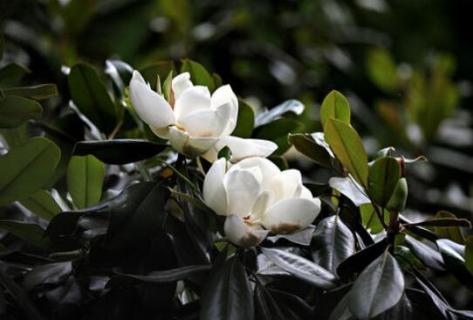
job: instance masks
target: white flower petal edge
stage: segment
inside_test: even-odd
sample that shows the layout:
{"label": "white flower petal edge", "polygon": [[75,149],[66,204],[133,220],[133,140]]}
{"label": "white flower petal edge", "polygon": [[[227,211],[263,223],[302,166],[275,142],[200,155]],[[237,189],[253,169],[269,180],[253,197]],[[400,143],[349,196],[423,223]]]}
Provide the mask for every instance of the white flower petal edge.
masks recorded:
{"label": "white flower petal edge", "polygon": [[262,242],[266,237],[270,231],[247,225],[239,216],[231,215],[226,218],[224,225],[224,231],[226,236],[228,240],[237,245],[243,247],[250,247],[255,246]]}
{"label": "white flower petal edge", "polygon": [[172,108],[166,100],[160,95],[152,90],[146,83],[138,71],[134,71],[130,84],[130,98],[135,110],[140,118],[151,127],[158,128],[164,128],[175,123],[175,120]]}
{"label": "white flower petal edge", "polygon": [[273,153],[278,148],[277,144],[271,141],[260,139],[246,139],[238,137],[232,136],[222,136],[219,140],[214,147],[207,152],[203,157],[210,162],[216,161],[219,151],[226,147],[230,149],[232,155],[230,160],[233,162],[237,162],[243,159],[254,157],[267,157]]}
{"label": "white flower petal edge", "polygon": [[251,157],[243,160],[233,165],[222,158],[214,162],[207,174],[204,181],[204,202],[218,214],[233,217],[225,225],[225,231],[228,239],[235,244],[245,246],[258,244],[261,240],[256,241],[255,230],[262,230],[276,234],[291,233],[305,228],[311,224],[320,212],[321,204],[319,199],[313,197],[311,193],[302,183],[302,178],[299,170],[291,169],[282,171],[268,159],[259,157]]}

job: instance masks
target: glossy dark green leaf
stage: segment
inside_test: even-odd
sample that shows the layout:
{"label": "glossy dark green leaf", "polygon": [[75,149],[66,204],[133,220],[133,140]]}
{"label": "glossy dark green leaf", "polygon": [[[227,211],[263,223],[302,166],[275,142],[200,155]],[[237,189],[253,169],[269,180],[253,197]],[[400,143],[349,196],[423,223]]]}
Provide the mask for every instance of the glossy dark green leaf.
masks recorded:
{"label": "glossy dark green leaf", "polygon": [[324,219],[318,223],[313,236],[311,247],[312,255],[314,262],[335,274],[340,263],[355,253],[355,239],[352,232],[350,230],[341,220],[337,215],[334,215]]}
{"label": "glossy dark green leaf", "polygon": [[94,68],[86,64],[80,63],[72,66],[68,79],[69,90],[73,101],[80,111],[96,125],[100,129],[106,133],[112,132],[116,125],[117,119],[117,112],[114,104],[108,93],[105,85]]}
{"label": "glossy dark green leaf", "polygon": [[465,245],[465,263],[468,270],[473,274],[473,236],[469,236],[466,238]]}
{"label": "glossy dark green leaf", "polygon": [[165,149],[166,145],[144,140],[130,139],[113,139],[115,140],[97,141],[83,141],[76,143],[74,150],[74,155],[86,155],[91,154],[103,162],[109,164],[124,164],[144,160],[153,156],[159,153]]}
{"label": "glossy dark green leaf", "polygon": [[114,87],[117,93],[123,92],[124,88],[128,87],[130,81],[133,73],[133,69],[130,65],[120,60],[110,59],[105,62],[106,69],[105,67],[105,73],[109,75],[113,82]]}
{"label": "glossy dark green leaf", "polygon": [[368,192],[374,202],[384,208],[390,199],[398,181],[401,177],[401,171],[400,166],[394,157],[384,157],[376,160],[374,162],[369,168],[368,183]]}
{"label": "glossy dark green leaf", "polygon": [[201,300],[200,320],[235,320],[246,319],[250,320],[254,319],[254,307],[253,292],[245,269],[239,260],[237,255],[235,255],[222,263],[217,263],[211,272],[212,276],[205,286]]}
{"label": "glossy dark green leaf", "polygon": [[56,167],[60,159],[61,153],[58,147],[48,139],[40,137],[36,137],[31,139],[24,145],[11,149],[7,154],[0,157],[0,205],[4,205],[14,201],[25,199],[45,185],[53,175]]}
{"label": "glossy dark green leaf", "polygon": [[[451,226],[447,227],[441,226],[436,226],[434,230],[435,230],[436,235],[437,234],[441,237],[450,239],[458,243],[464,244],[464,238],[458,226]],[[449,212],[445,211],[440,211],[436,214],[434,219],[458,219],[455,215]]]}
{"label": "glossy dark green leaf", "polygon": [[255,304],[256,318],[266,320],[283,320],[287,318],[284,314],[277,302],[268,290],[264,286],[260,281],[256,281],[254,294],[255,296]]}
{"label": "glossy dark green leaf", "polygon": [[211,92],[215,90],[216,88],[214,80],[212,76],[200,63],[193,61],[189,59],[185,59],[182,61],[181,72],[189,72],[191,76],[191,79],[194,85],[200,85],[208,87]]}
{"label": "glossy dark green leaf", "polygon": [[346,294],[339,302],[333,310],[328,320],[347,320],[352,319],[352,315],[349,309],[348,303],[349,299],[348,301],[349,294]]}
{"label": "glossy dark green leaf", "polygon": [[67,180],[68,190],[72,198],[73,202],[77,208],[85,208],[96,204],[101,200],[103,180],[105,175],[105,167],[103,163],[92,155],[86,156],[73,156],[70,160],[67,172]]}
{"label": "glossy dark green leaf", "polygon": [[325,97],[321,105],[320,114],[322,125],[324,127],[329,119],[336,119],[346,123],[346,124],[350,124],[350,106],[348,101],[344,95],[337,91],[333,90]]}
{"label": "glossy dark green leaf", "polygon": [[293,114],[297,116],[302,114],[305,108],[301,102],[297,100],[288,100],[268,110],[257,115],[255,121],[257,126],[264,125],[281,118],[286,114]]}
{"label": "glossy dark green leaf", "polygon": [[15,96],[7,96],[0,100],[0,128],[12,128],[17,127],[26,121],[30,119],[38,119],[42,116],[43,108],[38,102],[24,98]]}
{"label": "glossy dark green leaf", "polygon": [[282,154],[289,149],[291,145],[288,140],[288,135],[292,133],[297,133],[302,132],[304,127],[303,123],[293,119],[286,118],[282,118],[273,121],[267,124],[255,128],[253,135],[254,138],[269,140],[274,142],[278,145],[278,149],[273,153],[278,155]]}
{"label": "glossy dark green leaf", "polygon": [[420,241],[410,236],[406,235],[405,240],[407,245],[418,259],[424,263],[424,265],[434,269],[444,271],[444,264],[442,256],[439,252]]}
{"label": "glossy dark green leaf", "polygon": [[438,239],[436,243],[443,258],[444,263],[446,269],[452,273],[462,284],[467,286],[473,289],[473,274],[469,272],[467,268],[465,263],[464,250],[464,246],[461,246],[454,242],[448,239]]}
{"label": "glossy dark green leaf", "polygon": [[384,239],[363,249],[345,260],[338,266],[337,270],[337,274],[342,278],[351,278],[352,276],[361,272],[365,269],[367,265],[384,253],[388,245],[388,240]]}
{"label": "glossy dark green leaf", "polygon": [[311,135],[305,134],[290,134],[288,138],[290,143],[301,153],[320,165],[327,168],[331,168],[331,157],[325,148],[321,146],[315,142]]}
{"label": "glossy dark green leaf", "polygon": [[349,125],[339,120],[329,119],[324,127],[325,139],[336,156],[350,174],[363,186],[367,186],[368,174],[367,154],[366,153],[360,137],[356,131]]}
{"label": "glossy dark green leaf", "polygon": [[404,276],[396,260],[389,252],[385,251],[384,253],[365,268],[355,282],[348,296],[348,305],[351,313],[358,319],[370,319],[382,313],[396,305],[400,300],[404,291]]}
{"label": "glossy dark green leaf", "polygon": [[265,256],[278,266],[298,278],[312,284],[317,287],[327,289],[334,287],[336,282],[336,276],[329,271],[305,258],[289,252],[277,249],[267,248],[260,248]]}
{"label": "glossy dark green leaf", "polygon": [[0,85],[4,86],[8,86],[17,84],[25,75],[30,73],[31,71],[27,68],[15,63],[10,63],[0,68]]}
{"label": "glossy dark green leaf", "polygon": [[367,196],[363,188],[355,181],[350,177],[333,177],[329,179],[329,184],[331,188],[336,190],[351,200],[355,206],[360,206],[366,204],[371,203],[370,199]]}
{"label": "glossy dark green leaf", "polygon": [[48,191],[44,190],[39,190],[29,197],[23,200],[21,200],[21,204],[37,216],[49,221],[51,219],[62,211],[60,207]]}
{"label": "glossy dark green leaf", "polygon": [[120,274],[118,275],[130,278],[145,282],[154,283],[161,283],[172,282],[185,279],[189,277],[207,272],[211,269],[211,265],[192,265],[173,269],[169,270],[158,271],[154,271],[146,275]]}
{"label": "glossy dark green leaf", "polygon": [[239,100],[239,108],[238,113],[237,124],[232,134],[234,136],[245,138],[249,138],[253,131],[255,120],[253,109],[245,102],[243,100]]}
{"label": "glossy dark green leaf", "polygon": [[38,266],[26,274],[23,280],[23,284],[27,290],[30,290],[37,286],[42,285],[54,285],[59,283],[63,281],[71,274],[72,270],[72,263],[68,261],[64,262],[51,263]]}
{"label": "glossy dark green leaf", "polygon": [[450,218],[447,217],[443,218],[435,218],[429,219],[422,221],[409,224],[412,226],[436,227],[460,227],[471,228],[472,226],[469,220],[462,218]]}
{"label": "glossy dark green leaf", "polygon": [[31,245],[36,246],[41,248],[45,248],[49,246],[49,241],[44,235],[44,230],[38,225],[21,221],[9,220],[0,220],[0,230],[7,231],[13,235],[23,240]]}
{"label": "glossy dark green leaf", "polygon": [[58,96],[58,90],[56,84],[42,84],[38,85],[25,87],[15,87],[3,89],[3,93],[7,96],[11,95],[14,96],[20,96],[25,98],[29,98],[37,100],[44,100],[54,96]]}

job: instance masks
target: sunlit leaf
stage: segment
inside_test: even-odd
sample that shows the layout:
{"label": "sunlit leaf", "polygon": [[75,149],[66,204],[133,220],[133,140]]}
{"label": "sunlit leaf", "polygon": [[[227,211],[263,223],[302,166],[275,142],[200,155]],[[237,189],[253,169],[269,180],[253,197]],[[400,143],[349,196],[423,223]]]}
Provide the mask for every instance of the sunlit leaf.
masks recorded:
{"label": "sunlit leaf", "polygon": [[321,105],[320,114],[322,125],[324,127],[329,119],[336,119],[346,123],[350,125],[350,106],[348,101],[344,95],[337,91],[333,90],[325,97]]}

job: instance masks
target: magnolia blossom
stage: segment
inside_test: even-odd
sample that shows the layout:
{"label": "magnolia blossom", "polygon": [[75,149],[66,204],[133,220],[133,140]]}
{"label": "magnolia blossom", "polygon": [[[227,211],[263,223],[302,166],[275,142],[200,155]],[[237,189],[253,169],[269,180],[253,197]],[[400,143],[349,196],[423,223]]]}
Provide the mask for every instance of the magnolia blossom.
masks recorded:
{"label": "magnolia blossom", "polygon": [[134,71],[129,87],[131,101],[138,115],[151,129],[157,136],[169,140],[175,150],[186,155],[193,156],[204,155],[208,160],[212,161],[216,159],[218,151],[227,146],[231,149],[234,161],[251,156],[269,156],[278,146],[272,142],[256,139],[246,139],[230,136],[237,124],[238,108],[238,99],[229,85],[222,86],[210,94],[209,89],[204,86],[193,85],[190,79],[190,74],[186,72],[174,77],[171,85],[172,89],[171,96],[168,101],[160,94],[151,89],[139,72]]}
{"label": "magnolia blossom", "polygon": [[203,188],[203,195],[205,203],[219,215],[227,216],[224,226],[226,237],[235,244],[246,247],[257,245],[264,239],[269,232],[276,233],[290,233],[304,228],[314,221],[320,210],[321,204],[319,199],[313,197],[311,193],[302,183],[300,170],[291,169],[282,171],[273,163],[267,159],[259,157],[251,157],[243,160],[233,165],[228,164],[224,158],[219,159],[213,163],[205,178]]}

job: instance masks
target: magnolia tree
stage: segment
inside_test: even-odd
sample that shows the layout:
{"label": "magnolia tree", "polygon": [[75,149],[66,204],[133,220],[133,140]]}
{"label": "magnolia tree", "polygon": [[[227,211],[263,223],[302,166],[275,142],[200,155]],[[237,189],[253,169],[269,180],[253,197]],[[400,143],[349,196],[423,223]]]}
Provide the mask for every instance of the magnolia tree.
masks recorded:
{"label": "magnolia tree", "polygon": [[[430,220],[410,221],[404,214],[408,192],[408,166],[421,159],[406,159],[391,146],[368,158],[360,136],[351,124],[349,101],[336,90],[328,94],[319,108],[322,132],[306,133],[298,120],[305,107],[295,99],[257,114],[214,74],[192,60],[183,60],[178,71],[174,63],[164,62],[137,71],[121,61],[107,60],[104,79],[90,65],[78,64],[65,71],[71,100],[67,109],[48,121],[40,117],[42,108],[37,101],[55,94],[55,86],[3,88],[0,103],[0,123],[5,153],[0,158],[0,203],[9,215],[0,222],[2,233],[0,271],[0,313],[11,319],[220,319],[471,319],[473,312],[454,309],[430,281],[448,273],[469,290],[473,288],[473,239],[465,240],[460,228],[470,228],[469,222],[443,210]],[[300,171],[289,167],[282,155],[292,146],[332,175],[326,184],[305,180]]]}

